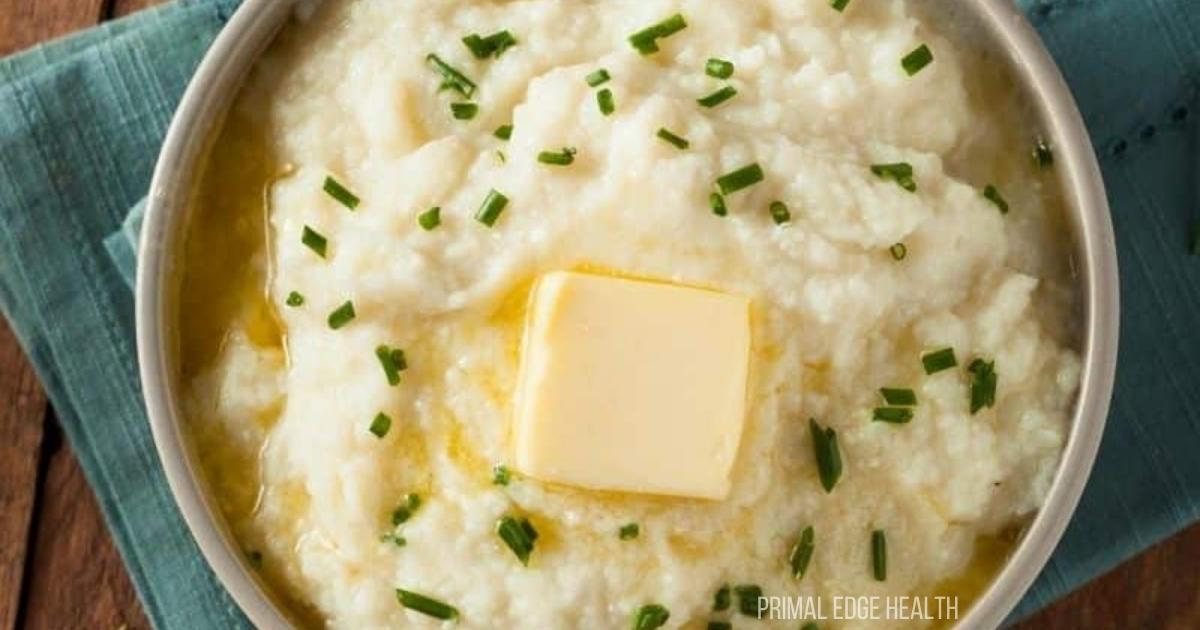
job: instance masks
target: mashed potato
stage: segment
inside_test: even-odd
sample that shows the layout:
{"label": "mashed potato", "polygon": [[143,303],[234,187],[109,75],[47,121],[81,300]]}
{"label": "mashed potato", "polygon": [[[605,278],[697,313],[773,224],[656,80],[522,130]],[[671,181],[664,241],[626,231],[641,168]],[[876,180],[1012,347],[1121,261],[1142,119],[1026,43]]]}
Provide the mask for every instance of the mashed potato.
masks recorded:
{"label": "mashed potato", "polygon": [[[973,572],[994,570],[978,556],[981,542],[1004,536],[1040,505],[1056,468],[1081,367],[1072,346],[1072,294],[1049,181],[1019,150],[1033,136],[1000,98],[980,98],[970,60],[902,0],[856,1],[840,13],[823,0],[614,0],[608,1],[330,0],[302,17],[263,58],[235,108],[262,128],[267,150],[286,168],[267,186],[270,256],[262,259],[285,341],[275,349],[232,320],[214,360],[189,384],[189,415],[227,515],[245,548],[262,554],[263,571],[333,628],[436,627],[440,622],[398,605],[395,588],[421,592],[457,607],[463,628],[629,628],[636,609],[652,602],[669,609],[671,628],[729,619],[739,628],[796,627],[799,623],[710,612],[721,585],[757,584],[766,595],[824,597],[847,595],[937,595]],[[510,417],[526,296],[539,273],[582,268],[715,288],[752,299],[754,347],[746,424],[728,499],[719,502],[587,492],[515,477],[507,487],[493,484],[493,465],[511,462]],[[845,472],[831,494],[819,485],[808,418],[837,430]],[[498,517],[513,512],[529,515],[540,534],[529,567],[523,567],[493,532]],[[462,96],[440,86],[427,54],[434,53],[475,81],[476,117],[458,121],[449,109]],[[920,401],[910,424],[871,422],[881,387],[912,387]],[[709,210],[714,180],[751,162],[762,165],[764,181],[727,197],[728,217]],[[971,414],[967,365],[975,358],[994,360],[999,380],[994,406]],[[626,37],[677,12],[689,22],[649,57],[633,51]],[[475,59],[460,39],[505,29],[519,41],[498,58]],[[374,350],[382,344],[404,349],[409,366],[397,387],[388,386]],[[788,554],[807,525],[815,531],[815,551],[804,579],[791,577]],[[490,230],[472,217],[492,188],[511,201]],[[903,162],[914,168],[915,193],[873,173],[870,165]],[[921,366],[923,352],[953,347],[959,367],[928,376]],[[871,531],[887,533],[887,580],[872,577]],[[910,78],[899,60],[924,42],[934,53],[933,63]],[[331,175],[362,200],[352,211],[322,190]],[[421,496],[421,506],[399,527],[390,516],[410,492]],[[710,56],[732,61],[737,72],[726,81],[704,74]],[[922,626],[918,620],[839,621],[841,628]],[[728,83],[739,94],[714,109],[696,102]],[[539,164],[540,151],[578,150],[570,166]],[[334,331],[326,318],[348,300],[355,306],[354,320]],[[997,183],[1012,209],[1006,215],[980,193],[985,184]],[[324,258],[301,242],[305,225],[328,238]],[[767,209],[776,199],[788,205],[792,220],[777,226]],[[597,89],[611,90],[616,111],[606,117],[596,103]],[[394,421],[382,440],[368,430],[381,411]],[[422,230],[417,216],[440,206],[441,226]],[[689,140],[683,151],[655,136],[662,127]],[[595,88],[584,77],[602,67],[613,79]],[[622,541],[617,530],[638,522],[641,536]],[[512,123],[508,142],[492,133]],[[217,146],[213,162],[234,160]]]}

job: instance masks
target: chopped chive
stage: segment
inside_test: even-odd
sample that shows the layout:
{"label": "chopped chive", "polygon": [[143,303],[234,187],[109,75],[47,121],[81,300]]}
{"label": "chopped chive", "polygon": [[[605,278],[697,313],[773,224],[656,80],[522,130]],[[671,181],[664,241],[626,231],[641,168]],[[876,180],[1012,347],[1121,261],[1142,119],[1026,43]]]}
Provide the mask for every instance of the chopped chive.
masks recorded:
{"label": "chopped chive", "polygon": [[720,612],[729,609],[731,602],[731,589],[729,585],[725,584],[720,587],[714,594],[712,610],[715,612]]}
{"label": "chopped chive", "polygon": [[417,216],[418,223],[423,230],[427,231],[431,231],[439,226],[441,222],[440,215],[441,207],[433,207]]}
{"label": "chopped chive", "polygon": [[292,290],[286,299],[287,306],[294,307],[302,306],[305,302],[305,297],[298,292]]}
{"label": "chopped chive", "polygon": [[539,536],[527,518],[518,519],[511,516],[505,516],[498,520],[496,526],[496,533],[516,556],[523,566],[527,566],[531,555],[534,549],[534,544]]}
{"label": "chopped chive", "polygon": [[810,419],[810,429],[821,485],[827,493],[831,492],[839,480],[842,473],[842,463],[835,430],[831,428],[822,428],[814,419]]}
{"label": "chopped chive", "polygon": [[411,492],[405,496],[402,504],[393,510],[391,517],[391,521],[394,526],[403,524],[409,521],[420,507],[422,503],[420,496]]}
{"label": "chopped chive", "polygon": [[709,621],[706,626],[706,630],[733,630],[733,627],[731,623],[726,621]]}
{"label": "chopped chive", "polygon": [[922,356],[921,359],[926,374],[931,375],[957,366],[957,362],[953,348],[948,348],[943,349],[931,352]]}
{"label": "chopped chive", "polygon": [[602,68],[587,75],[585,78],[586,83],[591,87],[597,87],[611,80],[611,75],[606,69]]}
{"label": "chopped chive", "polygon": [[984,188],[983,196],[997,206],[1002,214],[1007,214],[1009,211],[1009,205],[1005,199],[1002,196],[996,186],[989,184]]}
{"label": "chopped chive", "polygon": [[398,547],[403,547],[407,545],[407,539],[395,532],[386,532],[380,536],[380,542],[390,543]]}
{"label": "chopped chive", "polygon": [[798,580],[803,578],[810,563],[815,547],[815,536],[813,526],[807,526],[802,532],[799,539],[792,549],[789,558],[789,563],[791,567],[793,577]]}
{"label": "chopped chive", "polygon": [[769,212],[774,222],[778,225],[782,225],[791,221],[791,214],[787,206],[782,201],[773,201],[769,207]]}
{"label": "chopped chive", "polygon": [[697,100],[700,105],[707,108],[714,108],[736,96],[739,92],[732,86],[725,86],[718,90]]}
{"label": "chopped chive", "polygon": [[995,365],[994,361],[986,362],[981,359],[975,359],[967,368],[971,375],[970,398],[970,411],[972,415],[984,408],[990,408],[994,406],[998,377],[994,369]]}
{"label": "chopped chive", "polygon": [[836,11],[843,12],[849,4],[851,0],[831,0],[830,3],[831,7]]}
{"label": "chopped chive", "polygon": [[1193,225],[1190,252],[1192,256],[1200,256],[1200,221],[1198,221]]}
{"label": "chopped chive", "polygon": [[512,134],[514,127],[512,124],[508,124],[498,127],[492,134],[497,138],[501,140],[507,141],[511,139]]}
{"label": "chopped chive", "polygon": [[880,164],[871,165],[870,170],[881,179],[892,180],[904,189],[910,192],[914,192],[918,189],[914,179],[914,170],[910,163],[902,163]]}
{"label": "chopped chive", "polygon": [[[800,630],[820,630],[820,625],[816,622],[808,622],[801,626]],[[850,1],[848,0],[843,0],[843,6]],[[835,0],[836,3],[839,0]]]}
{"label": "chopped chive", "polygon": [[688,149],[690,145],[689,141],[682,137],[677,135],[665,128],[660,128],[656,134],[658,138],[663,140],[674,146],[680,150],[684,150]]}
{"label": "chopped chive", "polygon": [[485,59],[491,56],[498,58],[508,49],[516,45],[517,41],[510,31],[505,30],[483,37],[475,33],[462,38],[463,43],[477,59]]}
{"label": "chopped chive", "polygon": [[922,44],[904,57],[901,62],[902,67],[909,76],[914,76],[931,63],[932,63],[934,58],[932,52],[927,45]]}
{"label": "chopped chive", "polygon": [[675,34],[683,30],[688,26],[682,14],[676,14],[660,22],[635,33],[628,38],[631,45],[642,55],[649,55],[659,51],[658,40]]}
{"label": "chopped chive", "polygon": [[319,256],[324,259],[327,254],[327,238],[310,227],[306,225],[303,230],[301,242]]}
{"label": "chopped chive", "polygon": [[263,555],[260,551],[254,550],[246,552],[246,558],[251,566],[256,569],[261,569],[263,565]]}
{"label": "chopped chive", "polygon": [[340,329],[347,325],[357,316],[352,301],[347,301],[330,314],[327,321],[330,328],[334,330]]}
{"label": "chopped chive", "polygon": [[903,407],[880,407],[873,410],[873,421],[885,422],[895,424],[907,424],[913,419],[914,414],[911,408]]}
{"label": "chopped chive", "polygon": [[396,593],[397,600],[404,607],[437,619],[445,621],[458,619],[459,611],[454,607],[430,597],[414,592],[397,588]]}
{"label": "chopped chive", "polygon": [[408,368],[405,355],[402,349],[394,348],[390,348],[386,345],[381,345],[376,348],[375,352],[385,374],[386,379],[390,386],[395,386],[399,384],[401,380],[401,372]]}
{"label": "chopped chive", "polygon": [[490,228],[493,227],[503,212],[509,201],[507,197],[494,189],[491,189],[475,215],[476,220]]}
{"label": "chopped chive", "polygon": [[630,523],[621,527],[618,532],[618,535],[621,540],[629,540],[637,538],[640,534],[640,527],[638,523]]}
{"label": "chopped chive", "polygon": [[719,79],[728,79],[732,77],[735,71],[735,67],[733,63],[729,61],[717,58],[711,58],[707,60],[705,67],[705,72],[708,76]]}
{"label": "chopped chive", "polygon": [[577,152],[576,148],[570,147],[564,147],[560,152],[544,151],[538,154],[538,162],[549,165],[565,166],[573,163]]}
{"label": "chopped chive", "polygon": [[655,630],[665,625],[669,618],[670,614],[666,608],[658,604],[647,604],[639,608],[635,613],[633,625],[633,630]]}
{"label": "chopped chive", "polygon": [[727,216],[728,212],[724,197],[720,193],[714,192],[710,194],[710,207],[714,215],[722,217]]}
{"label": "chopped chive", "polygon": [[613,93],[607,88],[597,92],[596,96],[599,109],[604,116],[609,116],[615,112],[615,103]]}
{"label": "chopped chive", "polygon": [[1036,141],[1033,151],[1033,159],[1036,165],[1041,168],[1046,168],[1054,165],[1054,156],[1052,147],[1044,138],[1039,136]]}
{"label": "chopped chive", "polygon": [[888,248],[891,255],[897,262],[905,259],[908,253],[907,246],[903,243],[897,243]]}
{"label": "chopped chive", "polygon": [[369,428],[370,433],[381,439],[387,435],[392,425],[392,419],[387,415],[381,412],[375,416]]}
{"label": "chopped chive", "polygon": [[477,104],[469,102],[455,102],[450,105],[452,116],[457,120],[472,120],[477,114],[479,109]]}
{"label": "chopped chive", "polygon": [[765,178],[764,173],[761,167],[757,162],[746,166],[719,177],[716,183],[718,188],[722,194],[729,195],[749,187],[760,182]]}
{"label": "chopped chive", "polygon": [[506,154],[502,151],[497,150],[495,154],[498,160],[502,163],[506,163],[507,159]]}
{"label": "chopped chive", "polygon": [[763,592],[760,586],[753,584],[744,584],[733,587],[734,592],[738,600],[738,609],[741,614],[761,619],[765,612],[765,606],[763,606]]}
{"label": "chopped chive", "polygon": [[471,98],[476,90],[477,85],[455,68],[444,61],[437,55],[431,53],[426,56],[426,60],[443,77],[439,90],[452,89],[466,98]]}
{"label": "chopped chive", "polygon": [[890,388],[884,387],[879,390],[886,403],[892,406],[916,406],[918,403],[914,390],[905,388]]}
{"label": "chopped chive", "polygon": [[343,185],[331,176],[327,176],[324,182],[323,189],[326,193],[347,208],[354,211],[360,204],[360,199]]}
{"label": "chopped chive", "polygon": [[498,464],[493,467],[493,485],[503,486],[507,486],[510,484],[512,476],[511,471],[503,464]]}
{"label": "chopped chive", "polygon": [[886,536],[883,530],[873,530],[871,537],[872,564],[874,580],[881,581],[885,581],[887,577],[887,555]]}

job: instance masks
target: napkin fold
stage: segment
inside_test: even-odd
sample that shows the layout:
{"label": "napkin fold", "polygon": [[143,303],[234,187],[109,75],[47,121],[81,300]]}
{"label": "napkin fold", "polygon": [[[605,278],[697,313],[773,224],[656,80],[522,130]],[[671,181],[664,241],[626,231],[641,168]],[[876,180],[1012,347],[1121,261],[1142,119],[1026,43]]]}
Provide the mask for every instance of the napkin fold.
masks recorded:
{"label": "napkin fold", "polygon": [[[141,205],[167,124],[198,61],[240,0],[178,0],[174,3],[0,61],[0,304],[37,371],[87,475],[150,618],[156,628],[245,627],[249,625],[204,563],[174,504],[152,444],[137,375],[131,283]],[[1047,567],[1014,614],[1014,619],[1033,611],[1200,517],[1200,316],[1200,257],[1188,255],[1190,229],[1200,222],[1196,191],[1200,185],[1200,16],[1192,0],[1020,0],[1061,66],[1086,118],[1108,185],[1121,263],[1122,335],[1116,392],[1100,456],[1075,518]]]}

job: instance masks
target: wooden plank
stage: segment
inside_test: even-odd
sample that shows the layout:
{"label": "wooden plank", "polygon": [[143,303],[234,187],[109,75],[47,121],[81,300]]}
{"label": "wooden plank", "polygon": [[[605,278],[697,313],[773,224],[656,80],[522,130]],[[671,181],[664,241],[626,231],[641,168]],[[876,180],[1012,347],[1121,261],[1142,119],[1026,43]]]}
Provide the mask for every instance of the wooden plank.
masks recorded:
{"label": "wooden plank", "polygon": [[27,547],[35,506],[37,482],[43,441],[43,419],[46,409],[46,399],[36,377],[4,320],[0,316],[0,481],[0,595],[0,628],[12,628],[16,625],[27,559]]}
{"label": "wooden plank", "polygon": [[1193,630],[1200,627],[1200,573],[1196,569],[1200,564],[1200,523],[1129,561],[1118,568],[1052,605],[1018,626],[1013,630],[1053,630],[1153,628],[1157,630]]}
{"label": "wooden plank", "polygon": [[47,40],[93,25],[99,21],[105,8],[105,0],[0,0],[0,54],[8,54]]}
{"label": "wooden plank", "polygon": [[163,3],[165,0],[113,0],[111,17],[119,17],[127,15],[136,11]]}
{"label": "wooden plank", "polygon": [[43,482],[35,531],[32,542],[31,573],[27,578],[22,627],[30,630],[72,628],[150,628],[127,573],[106,529],[92,492],[70,448],[61,438],[50,414],[46,429],[57,446],[51,451]]}

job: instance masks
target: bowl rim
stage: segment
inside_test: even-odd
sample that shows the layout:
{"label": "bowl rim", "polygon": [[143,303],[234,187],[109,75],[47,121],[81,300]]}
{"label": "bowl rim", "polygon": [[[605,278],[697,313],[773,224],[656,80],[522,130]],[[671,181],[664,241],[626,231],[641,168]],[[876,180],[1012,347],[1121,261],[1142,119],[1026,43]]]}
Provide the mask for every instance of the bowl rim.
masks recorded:
{"label": "bowl rim", "polygon": [[[208,132],[221,120],[246,73],[298,3],[310,0],[245,0],[212,44],[190,82],[168,130],[153,177],[139,245],[135,313],[139,364],[145,402],[156,448],[176,503],[209,566],[250,621],[259,628],[291,628],[292,624],[245,559],[212,498],[184,430],[169,347],[174,248],[197,166],[206,152]],[[1008,64],[1031,96],[1042,127],[1054,146],[1056,170],[1072,217],[1083,299],[1082,374],[1069,435],[1046,499],[1001,571],[958,622],[957,628],[996,628],[1004,621],[1045,565],[1073,515],[1094,462],[1102,435],[1115,379],[1119,316],[1119,285],[1115,239],[1104,184],[1088,132],[1069,88],[1035,30],[1010,0],[968,0],[959,9],[977,16],[1006,52]]]}

